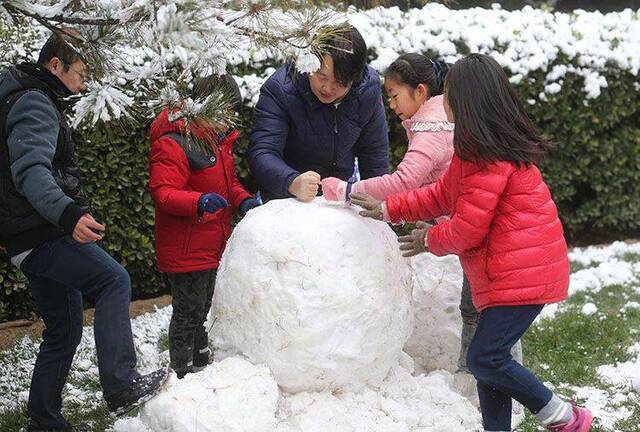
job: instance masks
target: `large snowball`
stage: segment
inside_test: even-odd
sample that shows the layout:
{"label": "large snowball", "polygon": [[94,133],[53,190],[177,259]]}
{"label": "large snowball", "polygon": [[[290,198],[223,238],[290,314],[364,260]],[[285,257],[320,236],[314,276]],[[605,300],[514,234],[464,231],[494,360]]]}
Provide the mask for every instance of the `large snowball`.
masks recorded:
{"label": "large snowball", "polygon": [[272,201],[251,211],[235,229],[223,257],[218,273],[212,313],[215,323],[212,334],[216,348],[244,353],[254,364],[267,363],[280,387],[290,392],[342,389],[358,390],[367,384],[378,386],[395,363],[412,328],[411,290],[412,278],[408,261],[400,256],[395,233],[384,223],[360,217],[354,209],[330,204],[318,197],[313,203],[302,203],[292,199]]}

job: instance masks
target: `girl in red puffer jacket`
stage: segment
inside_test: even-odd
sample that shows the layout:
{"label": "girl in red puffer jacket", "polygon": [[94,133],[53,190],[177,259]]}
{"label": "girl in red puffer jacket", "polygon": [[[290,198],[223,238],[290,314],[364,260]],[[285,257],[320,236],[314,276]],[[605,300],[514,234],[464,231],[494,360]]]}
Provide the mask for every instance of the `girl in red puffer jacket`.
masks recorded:
{"label": "girl in red puffer jacket", "polygon": [[574,406],[558,398],[531,373],[511,357],[511,348],[523,335],[546,304],[565,300],[569,283],[569,266],[566,244],[555,204],[536,164],[551,146],[539,134],[527,115],[499,64],[489,56],[473,54],[456,63],[446,77],[444,103],[449,121],[454,122],[454,156],[448,169],[436,183],[420,189],[388,196],[384,202],[364,194],[351,194],[351,202],[367,209],[360,214],[396,223],[431,220],[442,215],[450,215],[451,219],[433,227],[422,224],[409,235],[399,238],[405,257],[428,251],[438,256],[457,254],[470,281],[474,304],[481,314],[477,329],[468,351],[467,364],[476,379],[485,431],[510,431],[512,398],[523,404],[552,432],[585,432],[590,430],[593,416],[588,410]]}
{"label": "girl in red puffer jacket", "polygon": [[[259,204],[243,187],[236,177],[232,147],[239,135],[235,130],[223,136],[218,134],[215,126],[201,119],[188,124],[184,118],[171,122],[169,109],[164,109],[152,123],[150,134],[152,146],[149,159],[150,191],[155,204],[155,245],[158,270],[164,273],[167,284],[171,290],[173,311],[169,329],[169,341],[170,363],[179,378],[208,364],[209,360],[208,336],[204,326],[211,304],[217,268],[231,231],[231,220],[236,211],[242,215]],[[230,76],[223,84],[239,98],[239,90]],[[188,141],[194,136],[203,146],[196,146]],[[185,136],[187,128],[191,137]]]}

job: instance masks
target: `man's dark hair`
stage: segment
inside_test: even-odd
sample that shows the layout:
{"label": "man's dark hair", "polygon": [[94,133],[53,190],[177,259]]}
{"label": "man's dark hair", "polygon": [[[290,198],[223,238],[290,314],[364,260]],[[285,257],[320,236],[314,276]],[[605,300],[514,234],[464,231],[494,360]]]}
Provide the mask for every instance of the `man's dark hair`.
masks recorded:
{"label": "man's dark hair", "polygon": [[360,32],[354,26],[347,24],[343,24],[335,27],[326,27],[325,29],[332,33],[323,47],[323,51],[331,56],[334,64],[334,75],[337,82],[343,86],[347,86],[359,81],[366,66],[367,54],[367,46]]}
{"label": "man's dark hair", "polygon": [[455,123],[454,140],[454,150],[462,160],[482,160],[487,162],[508,161],[527,164],[537,162],[550,150],[551,145],[538,131],[524,109],[501,66],[490,56],[479,54],[472,54],[455,63],[447,75],[445,81],[445,96],[453,114]]}
{"label": "man's dark hair", "polygon": [[74,49],[68,41],[69,36],[59,32],[54,32],[47,40],[42,48],[41,48],[37,62],[38,65],[42,66],[46,66],[52,58],[57,57],[63,62],[65,71],[70,67],[68,66],[79,60],[83,60],[81,55]]}
{"label": "man's dark hair", "polygon": [[435,96],[443,94],[444,79],[449,70],[449,66],[446,62],[439,60],[432,60],[422,54],[416,53],[407,53],[400,56],[389,66],[385,72],[385,78],[389,78],[397,82],[408,86],[415,90],[419,84],[423,84],[429,88],[429,96]]}

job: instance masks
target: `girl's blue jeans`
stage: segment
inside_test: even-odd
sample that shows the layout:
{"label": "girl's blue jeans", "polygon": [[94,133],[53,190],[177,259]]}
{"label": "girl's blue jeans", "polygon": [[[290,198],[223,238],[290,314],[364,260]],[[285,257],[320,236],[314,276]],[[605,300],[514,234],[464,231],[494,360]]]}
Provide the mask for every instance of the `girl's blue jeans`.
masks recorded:
{"label": "girl's blue jeans", "polygon": [[528,370],[511,357],[511,348],[521,338],[545,305],[525,305],[523,306],[504,306],[487,308],[481,312],[479,322],[467,355],[467,366],[476,379],[484,429],[488,431],[510,431],[511,427],[512,398],[517,400],[534,414],[540,411],[552,398],[552,392],[546,387]]}

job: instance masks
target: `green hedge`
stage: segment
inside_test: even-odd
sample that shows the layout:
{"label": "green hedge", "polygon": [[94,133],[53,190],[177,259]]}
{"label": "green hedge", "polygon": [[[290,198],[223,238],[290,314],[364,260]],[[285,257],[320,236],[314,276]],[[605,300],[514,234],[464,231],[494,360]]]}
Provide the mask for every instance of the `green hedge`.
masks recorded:
{"label": "green hedge", "polygon": [[[626,237],[637,234],[640,227],[640,139],[639,93],[636,89],[636,76],[620,72],[607,75],[608,87],[603,89],[601,96],[584,103],[583,78],[569,74],[565,78],[561,93],[547,97],[548,101],[527,105],[531,115],[547,136],[558,145],[542,167],[557,203],[569,239],[592,241],[609,236]],[[163,292],[164,287],[154,268],[153,235],[153,205],[147,190],[147,158],[149,146],[146,129],[133,129],[125,123],[114,122],[78,131],[77,152],[87,194],[93,202],[97,218],[108,225],[103,246],[130,271],[135,298]],[[6,258],[0,261],[0,321],[29,316],[34,309],[24,277],[11,266]],[[249,190],[256,191],[249,175],[246,156],[248,128],[252,110],[247,109],[241,114],[245,121],[244,133],[236,148],[239,176]],[[388,110],[393,167],[401,159],[407,148],[403,128]],[[543,91],[545,72],[538,72],[515,86],[523,101],[534,99]]]}

